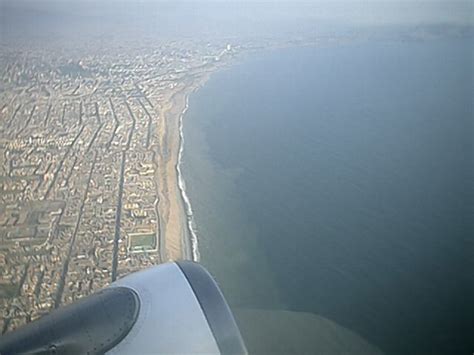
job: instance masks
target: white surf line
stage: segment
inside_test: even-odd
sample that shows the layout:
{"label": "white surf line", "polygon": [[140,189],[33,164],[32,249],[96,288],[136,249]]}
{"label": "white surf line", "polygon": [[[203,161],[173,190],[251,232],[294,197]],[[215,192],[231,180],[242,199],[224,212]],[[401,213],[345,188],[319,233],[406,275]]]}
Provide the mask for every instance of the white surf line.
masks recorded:
{"label": "white surf line", "polygon": [[197,262],[200,258],[200,255],[198,247],[198,240],[197,235],[195,229],[194,217],[192,208],[190,200],[186,192],[186,187],[184,179],[182,173],[181,169],[182,159],[184,148],[183,120],[184,115],[188,109],[188,103],[189,95],[186,95],[186,103],[184,108],[179,118],[179,129],[180,145],[178,155],[178,159],[176,167],[178,178],[178,186],[183,200],[185,205],[185,210],[187,221],[187,226],[190,236],[191,245],[192,251],[192,260]]}

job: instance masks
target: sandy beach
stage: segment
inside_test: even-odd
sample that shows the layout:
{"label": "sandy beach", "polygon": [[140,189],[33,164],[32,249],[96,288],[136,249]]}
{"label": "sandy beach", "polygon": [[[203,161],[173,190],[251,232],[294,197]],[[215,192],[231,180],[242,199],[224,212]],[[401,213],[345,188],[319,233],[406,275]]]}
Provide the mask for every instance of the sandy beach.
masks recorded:
{"label": "sandy beach", "polygon": [[182,116],[187,107],[187,97],[204,84],[213,70],[190,75],[176,86],[168,91],[160,106],[160,113],[157,128],[157,149],[155,157],[156,172],[155,177],[157,182],[159,199],[158,208],[160,219],[160,255],[163,262],[174,260],[195,260],[199,257],[196,248],[193,253],[192,236],[190,230],[191,226],[180,186],[178,173],[179,153],[181,144],[180,127]]}

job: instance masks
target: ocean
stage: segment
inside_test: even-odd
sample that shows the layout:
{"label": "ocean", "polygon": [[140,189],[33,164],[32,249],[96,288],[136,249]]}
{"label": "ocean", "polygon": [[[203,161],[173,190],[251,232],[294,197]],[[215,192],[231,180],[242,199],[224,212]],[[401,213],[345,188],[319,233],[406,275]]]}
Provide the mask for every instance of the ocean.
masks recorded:
{"label": "ocean", "polygon": [[190,97],[188,110],[184,118],[183,174],[193,211],[201,261],[216,278],[233,309],[285,310],[315,314],[352,331],[387,354],[459,354],[473,352],[472,286],[474,282],[473,205],[473,40],[466,38],[419,41],[372,41],[270,50],[253,54],[212,76],[205,86]]}

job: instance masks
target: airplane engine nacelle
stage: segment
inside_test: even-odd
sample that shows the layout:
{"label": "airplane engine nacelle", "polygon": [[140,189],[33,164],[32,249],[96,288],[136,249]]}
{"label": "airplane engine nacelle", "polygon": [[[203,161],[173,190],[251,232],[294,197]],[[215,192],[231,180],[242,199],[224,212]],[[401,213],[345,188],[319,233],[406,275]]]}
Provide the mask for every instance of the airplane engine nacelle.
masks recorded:
{"label": "airplane engine nacelle", "polygon": [[247,354],[246,348],[232,314],[218,286],[206,270],[196,263],[183,261],[156,266],[127,276],[113,283],[108,287],[73,304],[60,308],[37,320],[0,337],[0,354],[105,354],[188,354],[195,353],[218,354]]}

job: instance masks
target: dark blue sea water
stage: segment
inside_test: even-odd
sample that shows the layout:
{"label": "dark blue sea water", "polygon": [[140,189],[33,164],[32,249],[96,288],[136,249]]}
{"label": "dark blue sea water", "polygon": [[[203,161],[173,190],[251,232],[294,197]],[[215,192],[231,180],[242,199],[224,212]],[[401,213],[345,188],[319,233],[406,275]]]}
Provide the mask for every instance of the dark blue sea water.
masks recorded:
{"label": "dark blue sea water", "polygon": [[214,75],[204,87],[190,98],[190,107],[185,119],[184,175],[195,214],[202,262],[216,277],[232,306],[313,312],[350,329],[389,354],[459,354],[473,352],[472,308],[474,275],[473,192],[473,42],[469,39],[445,39],[420,42],[374,42],[307,48],[291,48],[260,53]]}

